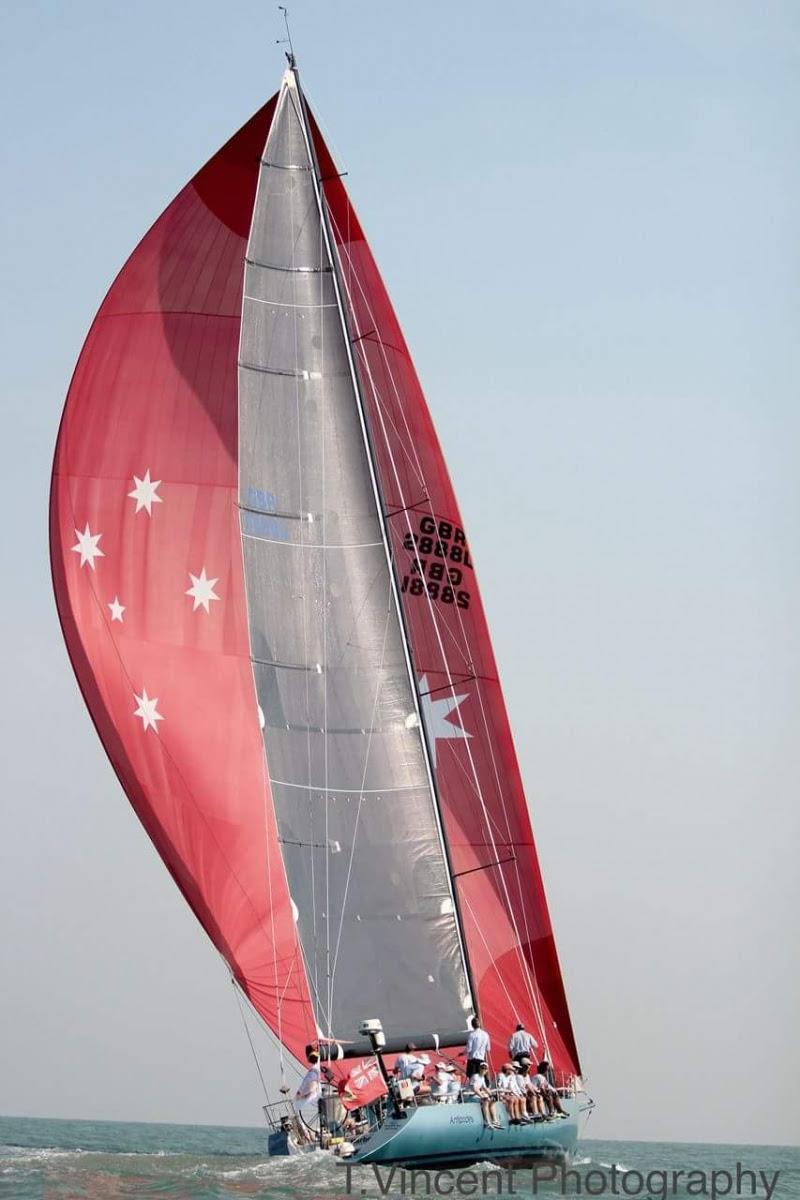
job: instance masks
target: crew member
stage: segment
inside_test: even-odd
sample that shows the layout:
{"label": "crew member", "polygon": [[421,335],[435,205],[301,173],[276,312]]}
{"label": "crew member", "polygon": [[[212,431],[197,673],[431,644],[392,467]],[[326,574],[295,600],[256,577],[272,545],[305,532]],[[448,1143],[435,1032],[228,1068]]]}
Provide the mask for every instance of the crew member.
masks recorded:
{"label": "crew member", "polygon": [[524,1026],[521,1022],[516,1025],[515,1032],[511,1035],[508,1046],[509,1054],[513,1061],[518,1062],[524,1057],[532,1057],[534,1051],[538,1049],[538,1043],[531,1033],[525,1030]]}
{"label": "crew member", "polygon": [[396,1068],[401,1079],[410,1079],[421,1080],[424,1074],[424,1068],[431,1064],[428,1055],[416,1053],[416,1045],[411,1042],[406,1045],[405,1052],[400,1054],[396,1061]]}
{"label": "crew member", "polygon": [[551,1081],[552,1075],[552,1069],[546,1059],[538,1064],[536,1075],[532,1077],[534,1084],[538,1087],[547,1110],[548,1115],[568,1118],[567,1112],[563,1109],[558,1092]]}
{"label": "crew member", "polygon": [[538,1084],[534,1082],[536,1075],[531,1075],[531,1059],[524,1057],[520,1060],[519,1069],[519,1082],[524,1094],[528,1113],[537,1121],[543,1121],[548,1113]]}
{"label": "crew member", "polygon": [[491,1044],[489,1035],[481,1026],[477,1016],[473,1016],[470,1023],[471,1027],[466,1040],[465,1053],[467,1059],[466,1074],[470,1080],[477,1073],[480,1063],[488,1061]]}
{"label": "crew member", "polygon": [[453,1102],[451,1086],[455,1069],[452,1064],[440,1060],[436,1065],[436,1072],[431,1082],[431,1097],[440,1103]]}
{"label": "crew member", "polygon": [[298,1133],[304,1142],[312,1142],[316,1140],[308,1126],[319,1116],[319,1101],[321,1097],[321,1074],[319,1062],[319,1053],[311,1048],[307,1052],[307,1060],[310,1065],[297,1090],[294,1100],[294,1108],[298,1118],[297,1125]]}
{"label": "crew member", "polygon": [[529,1123],[532,1119],[527,1116],[526,1105],[522,1089],[517,1079],[514,1064],[508,1060],[496,1077],[496,1083],[498,1098],[502,1100],[508,1112],[510,1124]]}
{"label": "crew member", "polygon": [[483,1119],[486,1126],[501,1130],[502,1126],[498,1119],[496,1102],[492,1097],[488,1083],[488,1064],[480,1061],[474,1074],[469,1077],[469,1084],[475,1096],[480,1103]]}
{"label": "crew member", "polygon": [[549,1061],[545,1058],[538,1063],[537,1072],[545,1077],[550,1082],[551,1086],[555,1086],[555,1077],[553,1069]]}

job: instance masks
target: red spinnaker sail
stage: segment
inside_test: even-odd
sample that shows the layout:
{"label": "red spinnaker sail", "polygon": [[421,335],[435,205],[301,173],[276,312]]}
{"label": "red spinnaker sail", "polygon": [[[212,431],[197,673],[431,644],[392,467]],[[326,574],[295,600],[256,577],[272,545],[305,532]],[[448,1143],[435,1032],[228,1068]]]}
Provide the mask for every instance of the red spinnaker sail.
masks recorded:
{"label": "red spinnaker sail", "polygon": [[[58,609],[72,664],[103,744],[132,805],[181,891],[261,1016],[296,1057],[318,1033],[281,856],[252,676],[238,508],[237,371],[244,265],[259,166],[274,107],[274,99],[254,116],[179,193],[138,246],[111,287],[90,330],[71,383],[56,449],[50,511],[51,559]],[[499,1050],[518,1019],[545,1043],[557,1070],[574,1074],[578,1059],[519,771],[467,541],[436,435],[408,350],[366,241],[319,132],[313,132],[339,253],[381,489],[389,514],[394,553],[442,808],[442,815],[479,1011]]]}
{"label": "red spinnaker sail", "polygon": [[140,243],[110,288],[89,333],[70,386],[54,459],[50,518],[52,570],[60,620],[78,681],[110,760],[138,816],[184,896],[260,1014],[296,1054],[316,1033],[288,894],[279,865],[281,860],[265,767],[250,659],[237,504],[237,363],[244,259],[259,162],[275,101],[254,116],[177,196]]}

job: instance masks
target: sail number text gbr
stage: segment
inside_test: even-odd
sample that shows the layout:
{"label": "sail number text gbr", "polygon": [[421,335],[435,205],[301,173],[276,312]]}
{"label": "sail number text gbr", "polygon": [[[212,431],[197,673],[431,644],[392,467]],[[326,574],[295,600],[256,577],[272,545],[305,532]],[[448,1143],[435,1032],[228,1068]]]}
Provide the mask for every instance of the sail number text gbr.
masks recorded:
{"label": "sail number text gbr", "polygon": [[465,570],[473,570],[464,530],[445,519],[437,522],[432,516],[423,516],[419,522],[417,533],[408,532],[403,539],[403,546],[412,556],[408,573],[402,579],[400,592],[418,596],[427,594],[430,598],[446,604],[455,604],[464,610],[470,607],[470,592],[462,587]]}

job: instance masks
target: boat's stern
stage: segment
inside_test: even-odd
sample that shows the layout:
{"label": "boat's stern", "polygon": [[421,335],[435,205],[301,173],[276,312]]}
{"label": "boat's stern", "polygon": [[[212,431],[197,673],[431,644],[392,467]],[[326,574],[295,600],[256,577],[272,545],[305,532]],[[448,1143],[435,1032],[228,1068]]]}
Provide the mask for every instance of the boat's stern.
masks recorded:
{"label": "boat's stern", "polygon": [[432,1167],[464,1166],[481,1161],[502,1162],[507,1165],[545,1160],[564,1160],[574,1153],[587,1101],[585,1095],[562,1100],[567,1116],[532,1124],[511,1125],[502,1104],[498,1106],[501,1128],[495,1129],[484,1124],[479,1102],[422,1106],[409,1110],[403,1118],[390,1116],[377,1128],[358,1140],[352,1162],[367,1164],[400,1164],[405,1166]]}

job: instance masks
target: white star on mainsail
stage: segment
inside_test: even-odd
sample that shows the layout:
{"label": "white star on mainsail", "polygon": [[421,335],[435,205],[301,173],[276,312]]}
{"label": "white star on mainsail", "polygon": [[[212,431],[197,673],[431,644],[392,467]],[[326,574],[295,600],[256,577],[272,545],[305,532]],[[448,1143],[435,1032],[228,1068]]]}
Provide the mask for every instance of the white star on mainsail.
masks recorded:
{"label": "white star on mainsail", "polygon": [[149,467],[141,479],[134,474],[134,489],[128,493],[128,497],[133,498],[136,502],[135,512],[138,513],[142,508],[146,509],[148,515],[152,517],[152,504],[163,502],[161,497],[155,491],[160,485],[161,481],[151,481]]}
{"label": "white star on mainsail", "polygon": [[115,595],[114,601],[107,604],[111,612],[111,620],[123,623],[123,614],[126,610],[126,606],[122,605],[119,600],[118,596]]}
{"label": "white star on mainsail", "polygon": [[445,689],[433,696],[427,694],[429,687],[427,677],[423,676],[419,682],[419,687],[422,715],[428,735],[429,746],[434,768],[436,764],[436,739],[465,739],[473,736],[460,726],[447,719],[459,706],[467,698],[467,694],[453,696],[449,688]]}
{"label": "white star on mainsail", "polygon": [[149,698],[144,687],[141,696],[134,693],[138,706],[134,713],[135,716],[142,719],[144,732],[150,727],[158,734],[157,722],[164,719],[162,715],[158,713],[156,707],[158,702],[158,698]]}
{"label": "white star on mainsail", "polygon": [[88,521],[82,534],[76,527],[75,532],[78,539],[77,544],[71,548],[74,552],[79,553],[81,557],[80,566],[82,567],[88,563],[93,571],[95,567],[94,558],[104,556],[104,552],[97,545],[103,534],[91,534]]}
{"label": "white star on mainsail", "polygon": [[214,585],[218,582],[217,578],[207,579],[205,566],[198,577],[189,572],[192,585],[185,593],[193,598],[193,612],[202,606],[206,612],[210,612],[209,601],[221,599],[213,590]]}

